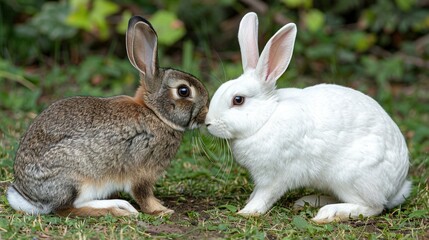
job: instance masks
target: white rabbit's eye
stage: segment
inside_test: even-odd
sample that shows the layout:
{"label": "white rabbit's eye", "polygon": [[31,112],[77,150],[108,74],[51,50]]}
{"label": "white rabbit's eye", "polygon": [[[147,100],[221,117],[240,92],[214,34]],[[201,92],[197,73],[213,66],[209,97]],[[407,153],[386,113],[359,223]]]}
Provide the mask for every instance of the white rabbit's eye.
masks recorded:
{"label": "white rabbit's eye", "polygon": [[242,105],[244,103],[245,97],[241,96],[234,96],[233,101],[233,105]]}
{"label": "white rabbit's eye", "polygon": [[177,92],[180,97],[189,97],[191,91],[190,91],[189,87],[185,86],[186,85],[182,85],[178,87]]}

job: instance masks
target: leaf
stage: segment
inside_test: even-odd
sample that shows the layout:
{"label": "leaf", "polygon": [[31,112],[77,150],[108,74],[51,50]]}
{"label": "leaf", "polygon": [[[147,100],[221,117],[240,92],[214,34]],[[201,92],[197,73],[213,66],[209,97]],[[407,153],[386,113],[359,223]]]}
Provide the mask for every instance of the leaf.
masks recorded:
{"label": "leaf", "polygon": [[65,39],[73,37],[77,32],[76,28],[71,28],[66,22],[67,17],[70,11],[69,6],[64,2],[46,2],[43,6],[41,11],[31,19],[31,26],[36,29],[41,33],[47,36],[51,40]]}
{"label": "leaf", "polygon": [[314,32],[315,32],[321,29],[323,26],[325,22],[325,18],[324,14],[320,11],[316,9],[312,9],[308,11],[308,12],[305,16],[305,22],[307,27],[309,31]]}
{"label": "leaf", "polygon": [[307,48],[305,52],[307,57],[311,59],[320,59],[327,58],[329,59],[335,51],[335,45],[328,43],[322,43],[317,45],[316,45],[311,48]]}
{"label": "leaf", "polygon": [[420,218],[427,217],[429,214],[429,210],[425,209],[421,209],[423,210],[419,210],[413,211],[413,212],[409,214],[409,218]]}
{"label": "leaf", "polygon": [[185,30],[183,22],[177,18],[177,17],[174,13],[167,11],[161,10],[154,14],[151,19],[151,23],[158,34],[158,39],[159,43],[168,46],[170,46],[176,42],[185,35]]}
{"label": "leaf", "polygon": [[237,212],[238,208],[237,210],[237,207],[232,205],[226,204],[227,205],[222,205],[218,207],[221,209],[226,209],[230,211],[231,212]]}
{"label": "leaf", "polygon": [[340,36],[341,43],[345,45],[349,48],[358,52],[362,52],[366,51],[370,48],[375,44],[377,39],[375,34],[370,33],[366,33],[359,31],[344,31]]}
{"label": "leaf", "polygon": [[109,35],[109,31],[107,22],[106,20],[107,16],[109,16],[118,11],[119,8],[117,4],[106,0],[95,0],[94,6],[93,10],[90,15],[90,21],[92,21],[97,28],[98,26],[98,30],[101,39],[107,39]]}
{"label": "leaf", "polygon": [[313,4],[313,1],[311,0],[282,0],[282,1],[287,7],[294,8],[304,7],[306,9],[311,8]]}
{"label": "leaf", "polygon": [[128,26],[128,22],[131,17],[132,17],[132,13],[129,11],[125,10],[122,14],[121,18],[122,18],[120,22],[118,24],[116,30],[118,33],[125,34],[127,30]]}
{"label": "leaf", "polygon": [[83,30],[89,31],[91,28],[91,23],[89,20],[89,11],[87,6],[88,4],[88,0],[70,0],[70,5],[73,10],[72,11],[68,16],[66,20],[66,23],[71,26],[78,28],[85,29]]}
{"label": "leaf", "polygon": [[399,8],[403,11],[407,11],[411,10],[414,5],[415,5],[416,1],[414,0],[395,0],[395,2],[398,7]]}
{"label": "leaf", "polygon": [[107,0],[95,0],[92,8],[88,10],[89,0],[71,0],[70,3],[72,9],[71,13],[67,17],[66,22],[68,25],[83,29],[86,31],[91,31],[95,32],[99,34],[100,39],[104,40],[109,37],[109,30],[107,20],[106,22],[107,17],[115,13],[119,10],[119,6],[115,3]]}
{"label": "leaf", "polygon": [[363,52],[367,50],[375,44],[376,40],[376,36],[373,34],[361,34],[357,40],[355,47],[358,52]]}
{"label": "leaf", "polygon": [[309,224],[303,217],[299,216],[294,216],[292,220],[292,224],[296,227],[300,229],[306,229],[310,226]]}

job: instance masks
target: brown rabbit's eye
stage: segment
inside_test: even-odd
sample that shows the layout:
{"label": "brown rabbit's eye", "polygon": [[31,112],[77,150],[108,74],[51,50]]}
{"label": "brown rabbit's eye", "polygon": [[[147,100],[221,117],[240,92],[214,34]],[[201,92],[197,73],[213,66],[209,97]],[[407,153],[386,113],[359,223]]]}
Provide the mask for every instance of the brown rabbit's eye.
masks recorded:
{"label": "brown rabbit's eye", "polygon": [[233,105],[242,105],[244,103],[245,97],[241,96],[234,96],[233,101]]}
{"label": "brown rabbit's eye", "polygon": [[188,97],[190,94],[190,89],[186,86],[182,85],[181,87],[180,85],[177,91],[179,96],[182,97]]}

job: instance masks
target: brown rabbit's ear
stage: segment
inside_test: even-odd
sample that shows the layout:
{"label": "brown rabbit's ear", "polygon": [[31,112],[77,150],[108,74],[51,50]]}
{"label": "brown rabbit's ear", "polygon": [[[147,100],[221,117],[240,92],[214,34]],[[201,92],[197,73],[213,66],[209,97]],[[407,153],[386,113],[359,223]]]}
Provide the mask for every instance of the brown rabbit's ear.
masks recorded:
{"label": "brown rabbit's ear", "polygon": [[128,28],[126,36],[126,45],[127,53],[129,60],[134,67],[144,76],[145,85],[150,88],[148,90],[152,91],[157,89],[160,85],[159,81],[154,81],[158,71],[157,46],[157,35],[151,24],[145,19],[139,16],[133,16],[129,21]]}

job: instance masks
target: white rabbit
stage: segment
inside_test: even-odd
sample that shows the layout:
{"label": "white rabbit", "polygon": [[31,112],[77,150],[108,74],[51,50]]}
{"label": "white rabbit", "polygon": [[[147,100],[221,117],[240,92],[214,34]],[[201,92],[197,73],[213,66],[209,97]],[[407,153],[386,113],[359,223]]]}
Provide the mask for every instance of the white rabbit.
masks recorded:
{"label": "white rabbit", "polygon": [[[238,163],[248,169],[256,186],[246,206],[237,213],[244,215],[257,215],[266,213],[279,198],[289,190],[304,187],[312,187],[332,195],[342,203],[324,205],[312,220],[319,223],[344,220],[362,215],[366,217],[380,214],[384,208],[391,208],[401,204],[410,193],[411,182],[406,180],[409,164],[407,145],[399,128],[377,102],[368,96],[349,88],[328,84],[322,84],[302,89],[275,89],[276,80],[284,73],[291,59],[297,30],[295,24],[291,23],[284,26],[268,41],[259,58],[257,40],[257,17],[255,13],[248,13],[241,21],[238,35],[241,51],[244,73],[236,79],[228,81],[221,85],[212,98],[205,122],[211,134],[228,140],[231,144],[234,157]],[[308,196],[296,201],[300,205],[304,202],[315,203],[319,200],[314,196]]]}

